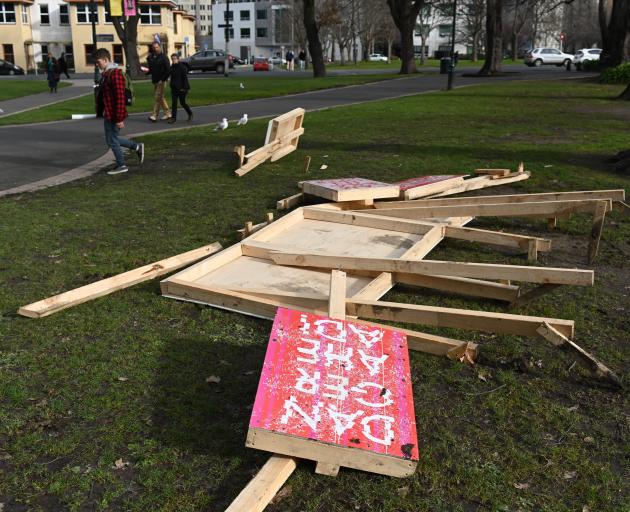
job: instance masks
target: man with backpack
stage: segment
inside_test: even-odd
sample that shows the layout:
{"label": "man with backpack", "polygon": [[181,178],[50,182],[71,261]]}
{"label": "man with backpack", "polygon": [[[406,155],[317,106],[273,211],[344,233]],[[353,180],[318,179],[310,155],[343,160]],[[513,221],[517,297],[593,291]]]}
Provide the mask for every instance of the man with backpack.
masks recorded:
{"label": "man with backpack", "polygon": [[163,120],[167,120],[171,118],[171,111],[164,97],[165,84],[169,77],[170,73],[170,64],[168,59],[162,51],[162,46],[157,42],[152,43],[152,52],[148,59],[148,72],[151,76],[151,80],[154,87],[154,103],[152,115],[149,117],[149,121],[156,122],[161,108],[164,112]]}
{"label": "man with backpack", "polygon": [[141,164],[144,160],[144,144],[120,137],[119,136],[120,129],[124,128],[124,122],[128,115],[126,109],[127,100],[126,96],[126,81],[120,68],[111,61],[111,55],[107,49],[99,48],[95,55],[97,65],[101,72],[101,78],[99,83],[97,99],[97,117],[104,117],[104,129],[106,142],[111,149],[116,159],[116,168],[107,174],[116,174],[128,172],[121,146],[136,152]]}

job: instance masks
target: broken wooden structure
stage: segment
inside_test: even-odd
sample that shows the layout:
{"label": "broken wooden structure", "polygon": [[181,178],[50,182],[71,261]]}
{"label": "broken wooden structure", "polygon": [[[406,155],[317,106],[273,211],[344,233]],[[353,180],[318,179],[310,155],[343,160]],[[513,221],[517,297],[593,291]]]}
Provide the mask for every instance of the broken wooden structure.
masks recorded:
{"label": "broken wooden structure", "polygon": [[268,160],[274,162],[296,150],[298,146],[300,136],[304,133],[303,123],[305,110],[301,108],[297,108],[269,121],[265,142],[263,146],[249,153],[245,153],[245,146],[241,145],[235,146],[234,151],[239,156],[239,167],[235,172],[237,176],[241,177],[252,170],[259,165]]}

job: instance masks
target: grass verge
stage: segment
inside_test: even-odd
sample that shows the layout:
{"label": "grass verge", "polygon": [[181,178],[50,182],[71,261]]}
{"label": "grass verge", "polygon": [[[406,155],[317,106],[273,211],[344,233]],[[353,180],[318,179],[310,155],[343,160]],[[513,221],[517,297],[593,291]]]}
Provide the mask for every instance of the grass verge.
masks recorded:
{"label": "grass verge", "polygon": [[[199,106],[263,98],[366,83],[395,78],[400,78],[390,74],[375,74],[370,75],[334,76],[318,79],[307,76],[279,76],[214,78],[210,79],[190,79],[191,90],[186,101],[192,106]],[[93,96],[89,95],[26,112],[0,118],[0,125],[19,124],[69,119],[73,113],[93,113],[95,109]],[[153,88],[151,82],[143,81],[135,84],[135,104],[127,110],[131,113],[152,111],[153,103]],[[170,90],[167,86],[167,100],[170,105]],[[242,82],[245,88],[239,88]]]}
{"label": "grass verge", "polygon": [[[5,79],[0,80],[0,101],[4,101],[37,93],[49,92],[48,84],[44,77],[44,79],[38,80]],[[71,84],[67,82],[61,81],[58,85],[59,88],[70,86]]]}
{"label": "grass verge", "polygon": [[[628,145],[626,130],[630,106],[610,101],[621,87],[571,82],[499,83],[307,114],[300,150],[275,163],[263,165],[241,179],[234,177],[234,144],[258,145],[267,122],[254,120],[242,129],[216,133],[204,128],[147,136],[147,161],[124,176],[101,175],[37,193],[0,200],[0,408],[0,501],[6,510],[163,510],[168,511],[223,510],[269,456],[243,446],[271,322],[160,297],[158,282],[146,283],[36,321],[15,316],[18,306],[218,239],[226,246],[237,241],[236,230],[248,220],[261,221],[278,199],[293,193],[300,179],[356,175],[385,181],[432,173],[459,172],[479,167],[513,167],[523,159],[533,178],[508,189],[521,192],[630,187],[630,178],[610,173],[605,158]],[[413,478],[402,480],[343,469],[335,480],[313,474],[313,464],[303,462],[269,511],[380,511],[491,510],[616,511],[630,508],[626,454],[630,426],[627,395],[602,388],[567,357],[541,340],[445,330],[425,329],[479,342],[482,356],[476,368],[417,352],[410,357],[422,462]],[[627,380],[630,357],[627,341],[630,220],[616,212],[607,217],[593,289],[564,287],[521,309],[517,313],[576,319],[577,341]],[[552,237],[554,250],[541,256],[542,266],[583,266],[590,224],[587,217],[576,216],[548,234],[544,221],[485,219],[472,225]],[[524,264],[523,256],[481,245],[448,240],[431,254],[431,258]],[[431,293],[427,290],[399,289],[386,296],[394,300],[502,311],[500,304]],[[311,174],[302,172],[305,155],[312,156]],[[220,384],[209,386],[204,380],[210,375],[221,376]],[[121,458],[130,464],[117,470],[115,461]]]}

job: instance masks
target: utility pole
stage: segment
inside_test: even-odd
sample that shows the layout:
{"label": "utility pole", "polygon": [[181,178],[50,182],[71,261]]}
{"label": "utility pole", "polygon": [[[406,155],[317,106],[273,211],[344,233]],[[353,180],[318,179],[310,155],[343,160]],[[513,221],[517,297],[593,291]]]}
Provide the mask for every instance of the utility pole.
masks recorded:
{"label": "utility pole", "polygon": [[455,45],[456,23],[456,18],[457,0],[453,0],[453,7],[452,26],[451,41],[450,62],[448,75],[447,90],[451,90],[453,88],[453,84],[455,64]]}
{"label": "utility pole", "polygon": [[229,76],[229,47],[230,33],[230,29],[232,25],[230,21],[230,0],[226,0],[225,23],[225,51],[224,72],[224,76],[227,77]]}
{"label": "utility pole", "polygon": [[94,85],[98,84],[99,80],[98,75],[98,68],[95,57],[96,53],[96,44],[97,40],[96,33],[96,22],[97,10],[95,0],[90,0],[90,13],[89,15],[91,23],[92,35],[93,55],[94,65]]}

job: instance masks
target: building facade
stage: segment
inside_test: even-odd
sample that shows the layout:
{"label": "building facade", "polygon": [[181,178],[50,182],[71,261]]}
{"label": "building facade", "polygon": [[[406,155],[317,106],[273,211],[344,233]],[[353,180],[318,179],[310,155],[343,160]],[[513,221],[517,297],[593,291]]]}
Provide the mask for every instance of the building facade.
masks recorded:
{"label": "building facade", "polygon": [[[13,2],[0,2],[0,57],[15,63],[27,70],[31,70],[46,60],[48,52],[57,58],[65,54],[70,67],[78,73],[90,73],[94,70],[92,27],[89,0],[17,0]],[[141,62],[146,60],[149,48],[157,36],[167,54],[178,53],[185,57],[195,52],[195,18],[170,0],[142,0],[137,3],[140,15],[138,27],[138,51]],[[103,47],[109,50],[115,62],[124,65],[124,52],[109,13],[109,3],[102,0],[96,0],[96,11],[94,18],[96,29],[97,47]]]}

